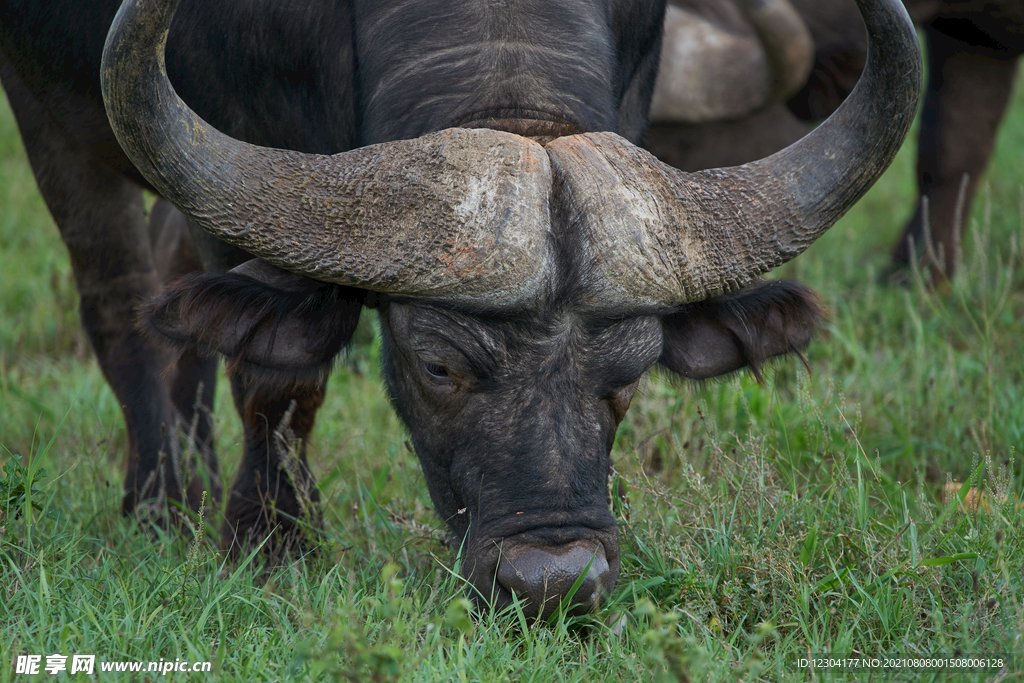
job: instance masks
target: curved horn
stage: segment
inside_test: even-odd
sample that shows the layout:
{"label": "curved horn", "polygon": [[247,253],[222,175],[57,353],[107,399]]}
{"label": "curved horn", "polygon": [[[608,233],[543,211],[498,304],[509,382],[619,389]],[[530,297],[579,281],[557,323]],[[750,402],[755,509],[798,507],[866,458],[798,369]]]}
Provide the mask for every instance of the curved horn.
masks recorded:
{"label": "curved horn", "polygon": [[114,20],[104,50],[101,77],[104,100],[113,130],[128,156],[160,193],[208,232],[280,267],[322,281],[392,293],[471,301],[499,306],[511,305],[536,295],[553,265],[549,241],[550,165],[543,148],[530,140],[498,131],[453,129],[410,140],[380,144],[327,157],[252,146],[225,136],[194,114],[174,92],[164,69],[164,47],[177,0],[126,0]]}
{"label": "curved horn", "polygon": [[792,95],[806,80],[814,62],[814,44],[808,29],[788,0],[737,0],[744,17],[753,29],[756,36],[745,36],[727,31],[695,13],[670,5],[666,9],[661,59],[650,111],[650,121],[695,124],[739,118]]}
{"label": "curved horn", "polygon": [[866,69],[850,97],[824,124],[798,142],[768,158],[737,167],[687,174],[658,162],[652,155],[607,132],[558,139],[546,145],[556,174],[556,186],[568,195],[558,200],[589,217],[591,255],[601,280],[602,300],[617,305],[655,304],[672,305],[696,301],[737,289],[763,273],[797,256],[839,219],[867,191],[893,159],[905,137],[914,116],[921,83],[921,60],[916,34],[900,0],[857,0],[870,36]]}

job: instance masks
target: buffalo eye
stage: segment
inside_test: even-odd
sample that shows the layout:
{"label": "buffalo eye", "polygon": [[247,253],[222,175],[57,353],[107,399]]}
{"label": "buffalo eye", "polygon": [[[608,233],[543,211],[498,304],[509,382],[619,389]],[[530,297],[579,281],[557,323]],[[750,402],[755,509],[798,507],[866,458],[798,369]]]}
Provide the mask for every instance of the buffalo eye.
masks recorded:
{"label": "buffalo eye", "polygon": [[427,362],[423,362],[423,369],[430,379],[434,381],[447,383],[451,381],[449,375],[448,370],[443,366]]}

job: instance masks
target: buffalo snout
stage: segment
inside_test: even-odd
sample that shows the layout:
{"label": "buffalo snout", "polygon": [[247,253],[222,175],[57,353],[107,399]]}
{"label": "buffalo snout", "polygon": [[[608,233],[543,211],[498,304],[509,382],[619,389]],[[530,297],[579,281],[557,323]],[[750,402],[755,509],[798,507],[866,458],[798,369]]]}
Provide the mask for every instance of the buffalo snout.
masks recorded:
{"label": "buffalo snout", "polygon": [[612,571],[601,544],[579,542],[561,546],[546,548],[536,547],[525,549],[516,554],[502,556],[497,567],[497,582],[507,591],[526,601],[525,612],[531,617],[547,618],[569,594],[579,578],[584,577],[571,599],[571,614],[580,614],[592,611],[598,607],[603,597],[614,584],[617,572]]}

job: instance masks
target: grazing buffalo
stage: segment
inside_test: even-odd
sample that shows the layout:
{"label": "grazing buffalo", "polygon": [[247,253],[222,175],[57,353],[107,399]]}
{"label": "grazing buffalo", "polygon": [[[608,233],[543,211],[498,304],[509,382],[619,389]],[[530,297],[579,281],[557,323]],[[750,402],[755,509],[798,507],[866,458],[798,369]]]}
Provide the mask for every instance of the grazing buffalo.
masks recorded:
{"label": "grazing buffalo", "polygon": [[[1024,51],[1024,0],[903,0],[910,15],[922,28],[928,49],[929,77],[923,105],[919,139],[917,178],[921,200],[891,253],[896,269],[905,269],[913,258],[925,257],[923,264],[939,277],[951,275],[959,258],[962,225],[969,212],[978,181],[991,156],[997,130],[1011,96],[1018,58]],[[867,44],[854,0],[791,0],[814,42],[814,67],[798,91],[787,97],[766,98],[761,108],[748,107],[735,113],[690,108],[687,115],[653,106],[645,146],[660,159],[685,171],[740,164],[776,152],[803,136],[809,128],[807,122],[826,118],[851,91],[864,65]],[[735,9],[717,14],[718,30],[730,35],[752,37],[760,28]],[[927,214],[933,239],[929,245],[923,221]],[[710,5],[729,5],[737,0],[720,0]],[[677,50],[666,39],[665,53]],[[689,40],[685,49],[697,50]]]}
{"label": "grazing buffalo", "polygon": [[[175,0],[128,0],[114,19],[100,66],[97,45],[113,15],[108,3],[5,1],[1,8],[4,80],[42,190],[72,254],[86,329],[124,409],[131,441],[124,510],[161,494],[194,506],[206,472],[216,470],[206,417],[213,379],[210,353],[224,353],[245,432],[244,460],[226,504],[225,540],[236,550],[277,531],[271,544],[282,549],[317,492],[303,455],[333,360],[348,344],[363,306],[377,309],[383,340],[383,372],[394,407],[408,428],[436,509],[465,547],[465,574],[484,599],[503,606],[519,593],[532,614],[548,614],[583,573],[576,601],[586,610],[615,584],[619,563],[618,532],[607,501],[611,445],[643,373],[657,363],[685,378],[709,378],[805,347],[819,315],[812,293],[797,283],[759,281],[758,276],[799,254],[861,197],[892,159],[904,138],[916,105],[921,67],[913,27],[897,0],[860,0],[872,41],[865,75],[848,102],[815,132],[778,155],[737,168],[692,174],[670,169],[639,148],[660,53],[664,4],[653,0],[384,1],[222,4],[185,0],[174,22]],[[181,215],[163,208],[146,228],[139,185],[153,187],[197,227],[192,254]],[[143,307],[145,333],[129,325],[135,303],[158,292],[162,277],[192,268],[198,258],[209,272],[184,275]],[[204,468],[182,461],[175,419],[201,448]]]}

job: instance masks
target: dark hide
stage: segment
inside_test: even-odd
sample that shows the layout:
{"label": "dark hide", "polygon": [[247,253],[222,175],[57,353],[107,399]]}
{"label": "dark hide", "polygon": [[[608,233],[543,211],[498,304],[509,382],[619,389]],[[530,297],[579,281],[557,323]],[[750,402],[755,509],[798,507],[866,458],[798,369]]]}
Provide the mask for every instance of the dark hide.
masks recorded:
{"label": "dark hide", "polygon": [[[0,4],[0,76],[16,118],[40,190],[68,248],[79,292],[81,320],[104,374],[124,412],[129,446],[123,511],[130,514],[145,499],[184,501],[189,509],[197,510],[203,488],[221,498],[210,416],[213,404],[216,359],[187,348],[176,354],[135,328],[135,305],[157,294],[164,283],[196,268],[198,258],[207,270],[226,271],[251,257],[200,232],[184,229],[182,215],[159,202],[147,223],[141,189],[148,186],[114,140],[100,95],[99,68],[103,42],[120,0],[3,0]],[[253,143],[331,154],[356,145],[350,12],[348,2],[308,3],[303,9],[271,2],[208,3],[184,0],[168,41],[167,72],[177,90],[201,116],[225,132]],[[246,399],[254,412],[272,414],[278,400],[254,395]],[[202,467],[194,474],[192,463],[177,462],[179,454],[198,452]],[[235,374],[235,396],[248,395]],[[187,232],[198,252],[189,253]]]}
{"label": "dark hide", "polygon": [[273,558],[280,559],[316,548],[320,520],[318,488],[307,464],[306,454],[308,441],[325,394],[326,377],[320,382],[305,380],[295,384],[285,391],[263,371],[252,372],[247,368],[236,368],[231,374],[233,399],[244,426],[243,457],[226,505],[220,540],[232,557],[237,557],[270,537],[263,550]]}
{"label": "dark hide", "polygon": [[[589,131],[614,130],[638,142],[645,123],[657,60],[664,9],[660,2],[648,0],[580,0],[574,3],[555,3],[544,0],[523,0],[511,3],[456,3],[427,12],[411,2],[407,11],[397,11],[393,4],[369,0],[353,1],[356,22],[357,98],[360,103],[360,143],[367,144],[414,137],[453,126],[494,128],[543,139]],[[453,48],[453,34],[472,37],[464,47]]]}
{"label": "dark hide", "polygon": [[[929,78],[922,108],[917,167],[919,198],[927,198],[932,240],[929,246],[923,225],[922,201],[918,202],[891,254],[897,272],[908,266],[912,258],[924,258],[923,265],[939,279],[954,272],[968,215],[978,182],[990,158],[998,129],[1010,99],[1019,56],[1024,50],[1024,2],[1017,0],[982,2],[978,0],[904,0],[911,17],[922,26],[927,45]],[[866,37],[853,0],[791,0],[812,34],[815,44],[815,63],[805,86],[785,104],[777,103],[745,119],[703,125],[657,124],[645,135],[645,146],[666,163],[688,171],[742,164],[769,155],[796,141],[810,129],[806,122],[819,121],[831,114],[852,90],[865,63]],[[719,9],[717,15],[724,18],[728,13]]]}
{"label": "dark hide", "polygon": [[[377,26],[374,15],[393,2],[312,2],[299,6],[255,0],[215,4],[182,0],[168,39],[167,72],[176,90],[200,116],[228,135],[260,145],[326,154],[451,125],[487,125],[545,136],[585,130],[616,130],[636,142],[641,136],[657,63],[663,7],[657,0],[589,0],[582,4],[509,3],[500,21],[490,26],[495,50],[504,42],[523,46],[504,55],[505,72],[492,72],[491,62],[468,51],[461,69],[446,62],[429,77],[381,85],[412,54],[430,64],[430,55],[461,35],[475,36],[486,19],[479,5],[459,5],[459,11],[443,16],[422,3]],[[82,320],[106,376],[125,411],[129,448],[124,510],[129,513],[140,499],[158,495],[155,488],[139,491],[159,469],[160,495],[181,500],[187,487],[188,507],[196,509],[203,481],[197,477],[180,485],[166,455],[180,448],[172,426],[200,418],[198,451],[208,453],[206,468],[216,471],[207,422],[213,394],[214,362],[189,348],[175,356],[134,329],[134,305],[156,294],[164,282],[197,265],[193,254],[183,260],[175,256],[183,247],[180,215],[161,209],[147,227],[140,188],[148,186],[115,142],[100,98],[98,76],[102,43],[120,0],[0,1],[0,73],[43,195],[69,250],[81,297]],[[248,259],[248,255],[192,229],[193,241],[204,269],[224,272]],[[420,98],[444,94],[443,106],[428,106]],[[533,22],[535,31],[516,33],[522,21]],[[247,391],[234,372],[235,396]],[[561,59],[545,58],[547,48],[563,55]],[[259,344],[273,337],[254,333]],[[192,282],[190,296],[203,290]]]}
{"label": "dark hide", "polygon": [[[82,320],[105,374],[125,412],[129,444],[124,512],[146,499],[183,499],[193,511],[207,482],[168,455],[180,451],[179,418],[207,416],[213,394],[211,351],[228,355],[233,397],[245,428],[243,462],[228,498],[223,541],[234,554],[276,533],[267,547],[273,555],[309,545],[319,495],[304,456],[333,359],[347,346],[368,293],[290,276],[253,277],[227,272],[250,257],[192,229],[192,254],[180,216],[162,206],[147,225],[140,190],[146,185],[114,141],[99,98],[98,73],[102,42],[119,0],[0,0],[0,71],[43,195],[68,247],[81,295]],[[384,373],[393,404],[411,433],[437,512],[466,547],[466,573],[481,594],[507,604],[520,576],[562,561],[570,581],[595,559],[587,590],[590,607],[615,583],[619,561],[617,531],[606,499],[611,445],[643,373],[658,361],[691,379],[732,371],[805,346],[819,310],[808,292],[792,284],[761,285],[681,310],[600,311],[573,296],[572,281],[553,283],[549,298],[528,311],[489,312],[380,296]],[[585,131],[614,131],[636,142],[642,136],[659,53],[664,4],[656,0],[519,0],[463,3],[374,1],[283,3],[254,0],[220,3],[183,0],[168,39],[167,72],[178,93],[199,115],[228,135],[266,146],[327,154],[452,126],[491,127],[544,139]],[[206,468],[217,478],[208,425],[197,433]],[[136,304],[160,295],[142,310],[146,334],[134,327]],[[180,276],[198,264],[211,273]]]}
{"label": "dark hide", "polygon": [[357,325],[366,292],[322,283],[283,272],[271,286],[242,274],[195,273],[180,279],[142,309],[142,327],[187,352],[198,348],[227,355],[235,402],[244,423],[245,440],[242,464],[227,505],[223,539],[234,555],[274,534],[266,548],[278,558],[296,548],[308,547],[317,525],[319,494],[306,462],[306,446],[333,362],[350,342]]}
{"label": "dark hide", "polygon": [[[598,544],[608,565],[608,590],[618,569],[619,554],[615,524],[608,507],[605,485],[616,428],[625,415],[643,373],[657,362],[685,379],[703,380],[750,366],[758,376],[769,359],[805,349],[822,312],[812,291],[795,282],[761,282],[733,293],[666,313],[605,317],[574,313],[570,299],[557,299],[537,311],[497,316],[386,298],[380,303],[383,371],[394,407],[409,430],[438,514],[464,544],[468,576],[482,595],[502,606],[511,602],[511,592],[501,583],[491,586],[500,559],[528,548],[563,548],[578,543]],[[315,377],[356,321],[355,301],[302,288],[303,279],[295,276],[296,292],[286,292],[238,275],[199,275],[177,285],[145,309],[154,326],[172,339],[204,344],[278,373],[287,368],[299,377]],[[242,530],[259,512],[232,497],[228,519]],[[251,536],[261,539],[265,525],[255,524]],[[217,319],[240,320],[238,325],[209,324]],[[286,338],[269,344],[273,329]],[[246,458],[255,460],[258,450],[247,447]]]}
{"label": "dark hide", "polygon": [[796,118],[783,103],[775,103],[763,111],[741,119],[702,124],[652,123],[645,134],[644,146],[665,163],[687,171],[734,166],[771,155],[805,135],[808,130],[807,124]]}

